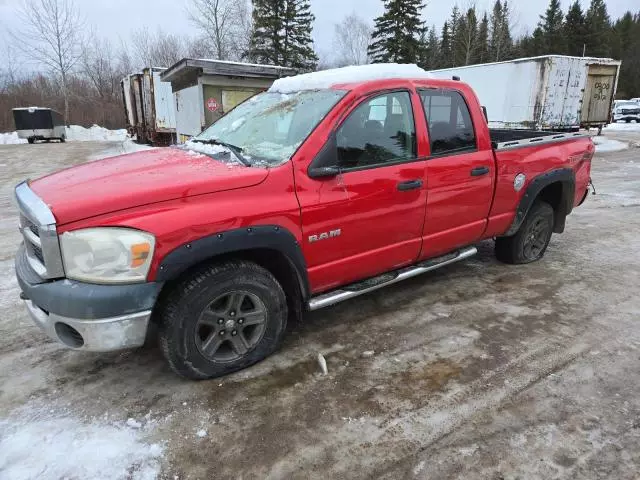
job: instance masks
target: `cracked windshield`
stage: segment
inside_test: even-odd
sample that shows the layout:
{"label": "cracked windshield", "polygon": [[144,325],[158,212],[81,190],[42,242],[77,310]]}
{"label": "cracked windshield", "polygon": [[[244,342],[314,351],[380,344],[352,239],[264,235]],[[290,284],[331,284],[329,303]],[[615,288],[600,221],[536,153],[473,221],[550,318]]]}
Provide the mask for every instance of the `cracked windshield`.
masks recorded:
{"label": "cracked windshield", "polygon": [[333,107],[344,95],[344,90],[323,90],[303,91],[292,94],[273,92],[265,92],[249,99],[224,116],[193,140],[194,142],[217,143],[230,147],[236,156],[241,152],[241,160],[250,165],[263,164],[274,166],[287,162],[303,141]]}

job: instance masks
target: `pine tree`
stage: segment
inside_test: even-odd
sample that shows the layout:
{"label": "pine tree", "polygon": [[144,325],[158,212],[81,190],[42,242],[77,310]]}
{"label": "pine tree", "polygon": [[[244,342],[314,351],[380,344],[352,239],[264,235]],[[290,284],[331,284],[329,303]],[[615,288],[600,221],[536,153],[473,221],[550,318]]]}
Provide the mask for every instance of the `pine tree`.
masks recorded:
{"label": "pine tree", "polygon": [[597,57],[608,57],[611,53],[611,48],[610,44],[611,38],[611,23],[604,0],[591,0],[590,6],[586,13],[585,18],[586,48],[586,56]]}
{"label": "pine tree", "polygon": [[420,67],[424,69],[429,69],[428,62],[429,64],[428,53],[428,38],[427,36],[428,28],[425,27],[422,31],[419,40],[419,45],[420,43],[418,58],[416,63]]}
{"label": "pine tree", "polygon": [[503,60],[508,59],[514,58],[513,43],[513,38],[511,34],[511,10],[507,0],[504,0],[502,5],[501,26],[502,47],[502,51],[501,55]]}
{"label": "pine tree", "polygon": [[315,17],[310,10],[310,0],[287,0],[287,5],[285,17],[283,24],[284,38],[283,42],[286,59],[286,66],[305,71],[310,71],[315,70],[318,62],[318,57],[313,49],[312,30]]}
{"label": "pine tree", "polygon": [[579,0],[576,0],[570,7],[567,13],[564,26],[564,35],[566,42],[566,51],[568,55],[575,56],[582,56],[585,43],[586,45],[585,28],[585,18]]}
{"label": "pine tree", "polygon": [[481,21],[478,28],[477,38],[476,43],[477,43],[477,47],[475,51],[475,55],[472,59],[473,64],[481,63],[485,63],[489,61],[489,20],[486,12],[485,12]]}
{"label": "pine tree", "polygon": [[429,32],[426,51],[426,56],[428,60],[427,65],[429,70],[438,68],[438,63],[440,55],[440,49],[439,41],[435,25],[433,25]]}
{"label": "pine tree", "polygon": [[452,62],[452,49],[449,25],[446,20],[443,25],[441,37],[439,47],[438,68],[448,68],[454,66]]}
{"label": "pine tree", "polygon": [[454,62],[456,66],[463,65],[469,65],[474,57],[477,46],[478,27],[475,6],[468,9],[466,13],[459,17],[458,23],[453,40],[453,46]]}
{"label": "pine tree", "polygon": [[626,12],[623,16],[616,21],[613,28],[614,36],[614,40],[612,43],[612,58],[621,59],[628,50],[633,40],[634,19],[631,12]]}
{"label": "pine tree", "polygon": [[640,97],[640,82],[637,81],[640,76],[640,12],[634,16],[628,11],[624,16],[615,23],[614,30],[615,35],[618,37],[616,42],[619,46],[620,52],[620,57],[615,57],[622,60],[620,75],[617,92],[618,92],[618,98],[627,98]]}
{"label": "pine tree", "polygon": [[457,4],[453,6],[451,15],[448,23],[449,29],[449,33],[452,43],[452,49],[453,49],[458,28],[460,20],[460,13],[459,8]]}
{"label": "pine tree", "polygon": [[311,36],[314,17],[310,10],[309,0],[253,0],[253,28],[251,42],[247,56],[254,61],[264,63],[295,68],[304,71],[314,70],[317,64],[318,58],[313,49],[313,42]]}
{"label": "pine tree", "polygon": [[420,17],[421,11],[424,7],[422,0],[383,0],[385,9],[383,15],[375,19],[375,25],[371,43],[369,47],[369,54],[372,59],[373,63],[391,62],[406,63],[417,63],[420,50],[420,39],[424,26]]}
{"label": "pine tree", "polygon": [[543,50],[545,54],[564,54],[566,50],[566,42],[563,29],[564,25],[563,20],[564,16],[560,4],[560,0],[551,0],[545,14],[540,16],[540,21],[537,26],[541,30],[542,36]]}
{"label": "pine tree", "polygon": [[499,61],[511,58],[513,42],[510,31],[510,12],[507,0],[502,3],[498,0],[496,0],[490,19],[490,35],[489,46],[491,61]]}

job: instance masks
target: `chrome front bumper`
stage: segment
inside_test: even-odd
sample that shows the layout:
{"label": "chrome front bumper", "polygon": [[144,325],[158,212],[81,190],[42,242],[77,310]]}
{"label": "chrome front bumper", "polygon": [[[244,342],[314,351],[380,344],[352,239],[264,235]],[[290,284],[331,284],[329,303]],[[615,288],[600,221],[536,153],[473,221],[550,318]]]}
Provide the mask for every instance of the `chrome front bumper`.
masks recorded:
{"label": "chrome front bumper", "polygon": [[93,320],[87,320],[64,317],[47,312],[37,306],[30,300],[25,301],[28,312],[35,323],[51,338],[62,343],[71,349],[101,352],[114,351],[142,346],[145,340],[151,314],[151,310],[115,317]]}

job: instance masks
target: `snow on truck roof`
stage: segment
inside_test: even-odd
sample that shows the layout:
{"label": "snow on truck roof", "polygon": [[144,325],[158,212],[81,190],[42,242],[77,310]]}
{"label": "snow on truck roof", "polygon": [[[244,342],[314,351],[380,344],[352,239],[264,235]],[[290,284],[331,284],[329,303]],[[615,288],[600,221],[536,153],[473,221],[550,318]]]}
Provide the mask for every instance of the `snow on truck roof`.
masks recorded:
{"label": "snow on truck roof", "polygon": [[405,64],[390,63],[386,64],[376,64],[353,66],[308,73],[290,77],[281,78],[275,81],[269,90],[270,92],[289,93],[305,90],[313,90],[330,88],[335,85],[377,80],[407,78],[417,79],[422,78],[434,78],[431,74],[414,64]]}

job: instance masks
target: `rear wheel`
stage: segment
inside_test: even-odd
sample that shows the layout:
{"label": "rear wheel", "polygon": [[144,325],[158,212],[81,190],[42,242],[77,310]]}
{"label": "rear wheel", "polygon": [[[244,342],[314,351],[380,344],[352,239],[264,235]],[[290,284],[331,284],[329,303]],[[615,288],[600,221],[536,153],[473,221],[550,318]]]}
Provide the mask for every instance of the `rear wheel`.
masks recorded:
{"label": "rear wheel", "polygon": [[254,263],[242,261],[230,261],[222,264],[207,266],[180,282],[166,298],[161,306],[159,334],[161,348],[172,369],[177,373],[190,379],[207,379],[227,374],[247,367],[263,359],[275,351],[281,342],[286,328],[287,304],[283,289],[271,273]]}
{"label": "rear wheel", "polygon": [[495,252],[497,259],[503,262],[511,264],[524,264],[533,262],[542,258],[547,248],[552,235],[554,220],[554,211],[552,207],[545,202],[537,200],[531,208],[517,233],[509,237],[500,237],[496,239],[495,246]]}
{"label": "rear wheel", "polygon": [[30,144],[34,144],[35,142],[35,138],[28,138],[28,143]]}

